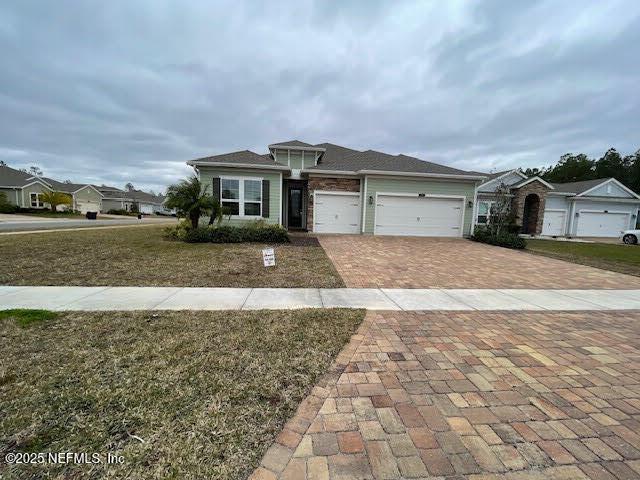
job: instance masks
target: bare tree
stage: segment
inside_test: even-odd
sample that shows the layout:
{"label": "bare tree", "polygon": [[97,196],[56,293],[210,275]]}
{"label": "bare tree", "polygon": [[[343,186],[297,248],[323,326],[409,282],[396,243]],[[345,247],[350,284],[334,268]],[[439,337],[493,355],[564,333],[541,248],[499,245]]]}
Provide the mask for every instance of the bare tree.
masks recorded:
{"label": "bare tree", "polygon": [[39,177],[43,175],[43,173],[41,169],[37,166],[31,166],[29,169],[29,173],[34,176]]}
{"label": "bare tree", "polygon": [[492,231],[497,235],[501,234],[511,222],[511,202],[512,198],[509,187],[506,184],[502,183],[495,189],[495,201],[491,208],[489,219],[489,224]]}

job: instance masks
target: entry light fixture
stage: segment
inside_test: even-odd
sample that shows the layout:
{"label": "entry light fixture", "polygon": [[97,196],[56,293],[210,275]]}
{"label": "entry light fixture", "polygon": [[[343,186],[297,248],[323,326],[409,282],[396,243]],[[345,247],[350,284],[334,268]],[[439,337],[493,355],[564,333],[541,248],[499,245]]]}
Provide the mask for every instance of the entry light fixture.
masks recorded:
{"label": "entry light fixture", "polygon": [[473,206],[473,201],[469,200],[468,203],[468,208],[472,208]]}
{"label": "entry light fixture", "polygon": [[368,203],[369,205],[373,205],[373,196],[370,195],[368,198]]}

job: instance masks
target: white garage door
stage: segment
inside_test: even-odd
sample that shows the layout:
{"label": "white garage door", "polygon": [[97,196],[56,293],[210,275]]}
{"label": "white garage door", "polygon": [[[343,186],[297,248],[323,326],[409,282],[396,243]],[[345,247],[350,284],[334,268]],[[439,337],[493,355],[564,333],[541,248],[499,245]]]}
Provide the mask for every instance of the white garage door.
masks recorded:
{"label": "white garage door", "polygon": [[551,236],[561,236],[565,234],[566,211],[562,210],[544,210],[544,218],[543,222],[542,235]]}
{"label": "white garage door", "polygon": [[447,237],[458,237],[462,235],[463,199],[427,197],[414,197],[383,195],[378,195],[376,209],[375,234],[382,235],[428,236]]}
{"label": "white garage door", "polygon": [[360,229],[360,197],[358,193],[353,194],[349,193],[340,193],[336,192],[326,193],[316,192],[314,202],[314,232],[323,233],[359,233]]}
{"label": "white garage door", "polygon": [[100,212],[100,206],[99,202],[83,201],[85,202],[78,202],[77,201],[76,208],[80,213],[84,214],[88,212]]}
{"label": "white garage door", "polygon": [[140,207],[140,213],[147,214],[153,214],[153,205],[147,204],[140,204],[139,209]]}
{"label": "white garage door", "polygon": [[596,212],[580,211],[578,217],[577,236],[596,237],[616,237],[624,230],[628,228],[629,220],[629,214],[612,212],[607,213],[603,212]]}

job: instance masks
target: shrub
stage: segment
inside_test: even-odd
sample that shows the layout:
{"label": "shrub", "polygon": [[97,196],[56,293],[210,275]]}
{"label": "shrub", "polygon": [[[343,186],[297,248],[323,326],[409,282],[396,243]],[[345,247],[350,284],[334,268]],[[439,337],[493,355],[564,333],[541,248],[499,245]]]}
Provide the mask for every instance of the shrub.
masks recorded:
{"label": "shrub", "polygon": [[471,238],[472,240],[497,246],[515,249],[524,249],[526,246],[526,240],[520,237],[515,233],[510,232],[509,230],[498,233],[489,227],[481,226],[477,226]]}
{"label": "shrub", "polygon": [[242,243],[246,242],[265,243],[285,243],[289,242],[288,232],[282,226],[276,225],[270,225],[258,222],[242,226],[233,226],[227,225],[192,228],[188,221],[182,221],[178,225],[165,228],[164,233],[165,237],[169,239],[184,241],[190,243]]}
{"label": "shrub", "polygon": [[17,210],[17,206],[14,205],[10,203],[5,193],[4,192],[0,192],[0,213],[15,213]]}
{"label": "shrub", "polygon": [[135,216],[138,214],[130,212],[124,209],[111,209],[107,211],[107,214],[120,215]]}

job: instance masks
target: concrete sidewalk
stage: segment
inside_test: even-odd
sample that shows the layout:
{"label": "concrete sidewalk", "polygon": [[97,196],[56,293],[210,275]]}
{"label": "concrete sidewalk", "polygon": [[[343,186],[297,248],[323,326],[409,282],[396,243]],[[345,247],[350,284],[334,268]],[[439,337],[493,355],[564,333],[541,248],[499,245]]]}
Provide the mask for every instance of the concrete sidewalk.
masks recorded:
{"label": "concrete sidewalk", "polygon": [[86,311],[101,310],[246,310],[269,309],[324,308],[363,308],[371,310],[393,310],[416,311],[441,310],[461,311],[530,310],[594,310],[621,310],[640,309],[640,290],[574,290],[492,289],[353,289],[273,288],[192,288],[170,287],[110,287],[0,286],[0,309],[31,308]]}

